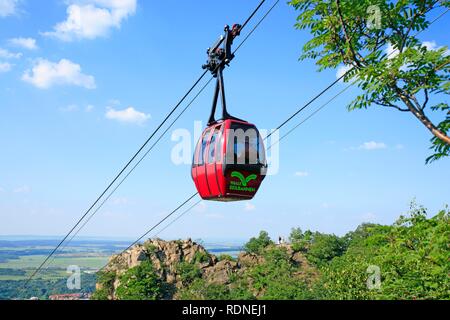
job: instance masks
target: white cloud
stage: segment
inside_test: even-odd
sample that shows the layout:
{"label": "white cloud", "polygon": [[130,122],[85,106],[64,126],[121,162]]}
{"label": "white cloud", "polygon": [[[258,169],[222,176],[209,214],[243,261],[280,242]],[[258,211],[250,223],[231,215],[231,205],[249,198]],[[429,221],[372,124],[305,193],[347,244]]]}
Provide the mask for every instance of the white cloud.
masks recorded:
{"label": "white cloud", "polygon": [[[347,72],[351,69],[352,69],[352,66],[348,65],[342,65],[338,67],[336,74],[336,78],[339,79],[341,77]],[[340,81],[343,82],[343,79]]]}
{"label": "white cloud", "polygon": [[[428,51],[435,51],[440,49],[444,47],[442,46],[438,46],[436,42],[434,41],[424,41],[422,44],[422,46],[426,47]],[[446,56],[450,55],[450,49],[447,49],[445,53],[445,57]]]}
{"label": "white cloud", "polygon": [[53,62],[43,59],[39,59],[35,64],[31,70],[27,70],[22,77],[22,80],[31,84],[41,89],[47,89],[56,85],[72,85],[82,87],[89,89],[96,89],[95,79],[92,75],[82,74],[80,65],[74,63],[67,59],[63,59],[58,62]]}
{"label": "white cloud", "polygon": [[73,104],[69,105],[65,107],[60,108],[60,111],[69,113],[71,112],[75,112],[79,110],[79,107],[77,105]]}
{"label": "white cloud", "polygon": [[309,172],[303,171],[299,171],[298,173],[297,171],[294,175],[298,177],[305,177],[309,176]]}
{"label": "white cloud", "polygon": [[92,112],[93,111],[95,107],[92,105],[87,105],[85,109],[85,112]]}
{"label": "white cloud", "polygon": [[14,193],[30,193],[31,191],[31,187],[30,187],[26,185],[18,187],[13,190]]}
{"label": "white cloud", "polygon": [[0,61],[0,73],[4,73],[8,72],[12,69],[13,65],[9,63],[1,63]]}
{"label": "white cloud", "polygon": [[398,144],[394,147],[398,150],[401,150],[405,148],[406,147],[402,144]]}
{"label": "white cloud", "polygon": [[17,12],[17,8],[18,0],[0,0],[0,17],[6,17],[14,14]]}
{"label": "white cloud", "polygon": [[135,13],[137,5],[137,0],[86,0],[82,2],[71,2],[67,9],[67,19],[64,21],[55,25],[53,31],[43,33],[44,35],[54,37],[64,41],[72,41],[78,39],[94,39],[98,37],[106,36],[112,28],[120,28],[122,21]]}
{"label": "white cloud", "polygon": [[36,40],[32,38],[12,38],[14,39],[10,39],[9,42],[11,45],[19,47],[30,50],[36,50],[38,47],[36,43]]}
{"label": "white cloud", "polygon": [[247,211],[254,211],[256,208],[256,206],[249,202],[246,202],[245,205],[244,210]]}
{"label": "white cloud", "polygon": [[13,53],[5,49],[0,48],[0,58],[7,59],[18,59],[22,57],[22,53]]}
{"label": "white cloud", "polygon": [[399,50],[396,48],[390,43],[388,43],[386,48],[385,51],[386,54],[388,59],[392,59],[398,56],[399,54]]}
{"label": "white cloud", "polygon": [[129,107],[123,110],[117,110],[113,108],[109,107],[108,109],[107,107],[106,117],[107,119],[114,120],[121,122],[126,123],[140,124],[141,125],[151,118],[151,116],[142,112],[138,111],[132,107]]}
{"label": "white cloud", "polygon": [[359,146],[359,149],[371,151],[372,150],[384,149],[387,148],[386,144],[381,142],[369,141],[371,142],[366,142]]}
{"label": "white cloud", "polygon": [[438,47],[436,42],[434,41],[424,41],[422,44],[423,46],[427,48],[427,50],[431,51],[439,49],[439,47]]}
{"label": "white cloud", "polygon": [[[391,43],[388,43],[384,51],[387,56],[387,59],[393,59],[398,56],[400,52],[399,52],[398,48],[394,47]],[[438,46],[436,42],[434,41],[425,41],[421,43],[425,47],[430,51],[438,50],[444,47],[442,46]],[[450,50],[447,50],[445,53],[446,56],[450,55]],[[407,66],[402,66],[403,70],[407,70]]]}

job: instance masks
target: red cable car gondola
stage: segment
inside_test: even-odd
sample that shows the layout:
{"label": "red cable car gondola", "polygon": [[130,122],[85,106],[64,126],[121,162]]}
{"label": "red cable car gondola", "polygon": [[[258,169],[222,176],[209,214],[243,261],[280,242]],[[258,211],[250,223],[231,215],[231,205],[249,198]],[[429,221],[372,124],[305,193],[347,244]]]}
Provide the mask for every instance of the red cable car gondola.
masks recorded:
{"label": "red cable car gondola", "polygon": [[[225,34],[212,48],[208,49],[208,64],[204,65],[204,69],[209,69],[217,80],[210,120],[198,143],[193,157],[192,178],[201,197],[206,200],[229,201],[249,200],[254,197],[266,175],[267,170],[264,143],[256,126],[246,121],[233,117],[227,113],[223,77],[223,70],[234,57],[231,51],[231,46],[235,37],[239,35],[240,25],[234,25],[231,31],[226,25]],[[222,116],[221,120],[215,120],[215,114],[219,93],[221,94],[222,110]],[[220,48],[221,42],[225,42],[224,48]]]}

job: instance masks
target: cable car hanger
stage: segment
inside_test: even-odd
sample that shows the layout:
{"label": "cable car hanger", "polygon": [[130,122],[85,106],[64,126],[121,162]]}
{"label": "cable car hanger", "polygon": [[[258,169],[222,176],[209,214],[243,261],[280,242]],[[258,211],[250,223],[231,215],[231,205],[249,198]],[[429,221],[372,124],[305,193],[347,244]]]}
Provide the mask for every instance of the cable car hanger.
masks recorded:
{"label": "cable car hanger", "polygon": [[[222,118],[219,120],[226,120],[231,119],[233,120],[244,121],[232,116],[228,113],[226,105],[225,91],[223,75],[223,71],[227,65],[228,66],[235,56],[232,52],[231,47],[235,38],[240,35],[240,33],[242,26],[239,24],[234,24],[230,30],[229,24],[224,27],[225,35],[221,36],[212,47],[207,49],[208,59],[207,63],[201,67],[210,71],[215,78],[217,78],[211,111],[211,114],[208,121],[208,126],[218,123],[215,117],[219,93],[221,97],[222,111]],[[221,47],[222,43],[224,47]]]}
{"label": "cable car hanger", "polygon": [[[201,67],[212,73],[213,77],[217,79],[213,99],[211,113],[206,127],[198,142],[194,153],[191,174],[193,180],[199,194],[204,200],[223,201],[233,201],[250,200],[255,196],[267,173],[267,164],[263,139],[255,125],[244,120],[234,117],[228,113],[226,103],[223,72],[234,58],[234,54],[231,50],[234,39],[239,36],[242,26],[236,23],[231,29],[227,24],[224,29],[225,33],[212,47],[207,50],[208,62]],[[215,115],[220,94],[222,108],[222,119],[215,120]]]}

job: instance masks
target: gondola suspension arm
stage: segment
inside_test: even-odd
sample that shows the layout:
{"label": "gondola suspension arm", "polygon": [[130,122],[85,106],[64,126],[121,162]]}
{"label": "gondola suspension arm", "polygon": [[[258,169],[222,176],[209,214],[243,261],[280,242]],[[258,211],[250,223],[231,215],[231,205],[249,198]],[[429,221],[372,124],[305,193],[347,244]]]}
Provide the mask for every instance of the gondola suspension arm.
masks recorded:
{"label": "gondola suspension arm", "polygon": [[[220,93],[222,108],[222,120],[232,119],[241,120],[232,116],[228,113],[226,105],[225,89],[224,84],[223,71],[230,63],[234,59],[234,55],[232,52],[231,47],[235,38],[240,35],[241,25],[236,24],[231,28],[227,25],[224,27],[225,35],[220,37],[218,41],[213,46],[207,50],[208,58],[207,64],[203,65],[202,68],[210,71],[215,78],[217,78],[211,111],[211,114],[208,121],[208,126],[209,126],[217,122],[215,116],[219,95]],[[221,47],[222,43],[224,47]]]}

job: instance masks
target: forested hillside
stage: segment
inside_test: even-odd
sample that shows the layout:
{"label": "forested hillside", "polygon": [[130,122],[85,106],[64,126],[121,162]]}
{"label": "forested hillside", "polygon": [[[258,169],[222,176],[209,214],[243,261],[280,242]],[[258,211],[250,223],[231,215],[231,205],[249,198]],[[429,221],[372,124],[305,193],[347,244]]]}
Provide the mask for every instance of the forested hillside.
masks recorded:
{"label": "forested hillside", "polygon": [[237,259],[227,256],[216,257],[205,251],[203,247],[190,241],[167,242],[160,240],[151,240],[111,259],[107,268],[99,274],[99,281],[93,299],[383,299],[450,299],[449,263],[450,253],[449,243],[450,235],[449,212],[448,207],[429,219],[424,208],[413,206],[408,215],[402,216],[392,225],[364,224],[342,237],[294,228],[291,233],[289,244],[275,244],[264,231],[245,245],[245,253],[240,254]]}

